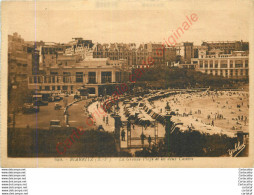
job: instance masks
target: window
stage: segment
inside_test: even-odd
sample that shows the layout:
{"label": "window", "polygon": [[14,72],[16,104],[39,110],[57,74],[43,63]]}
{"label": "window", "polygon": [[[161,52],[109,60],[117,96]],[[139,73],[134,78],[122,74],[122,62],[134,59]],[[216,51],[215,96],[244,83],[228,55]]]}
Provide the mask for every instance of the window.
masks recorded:
{"label": "window", "polygon": [[236,68],[240,68],[243,67],[243,61],[241,60],[236,60],[235,62],[235,66]]}
{"label": "window", "polygon": [[230,70],[230,76],[233,76],[233,70]]}
{"label": "window", "polygon": [[64,90],[68,90],[68,86],[63,86],[62,89]]}
{"label": "window", "polygon": [[95,94],[95,88],[88,88],[88,93],[91,94]]}
{"label": "window", "polygon": [[227,68],[227,60],[221,60],[220,64],[221,66],[219,67],[223,68]]}
{"label": "window", "polygon": [[96,72],[89,72],[88,75],[88,83],[95,84],[96,82]]}
{"label": "window", "polygon": [[245,70],[245,75],[248,76],[248,70]]}
{"label": "window", "polygon": [[51,77],[49,76],[44,76],[44,83],[51,83]]}
{"label": "window", "polygon": [[238,70],[235,70],[235,76],[238,76]]}
{"label": "window", "polygon": [[55,90],[55,86],[52,86],[52,90]]}
{"label": "window", "polygon": [[38,83],[42,83],[42,77],[40,76],[38,76]]}
{"label": "window", "polygon": [[248,67],[248,60],[245,60],[245,67]]}
{"label": "window", "polygon": [[45,86],[45,90],[50,90],[50,86]]}
{"label": "window", "polygon": [[208,61],[205,61],[205,68],[208,68]]}
{"label": "window", "polygon": [[121,72],[116,72],[115,74],[116,82],[121,82]]}
{"label": "window", "polygon": [[240,70],[240,75],[243,76],[243,69]]}
{"label": "window", "polygon": [[34,76],[34,83],[37,83],[37,76]]}
{"label": "window", "polygon": [[210,60],[210,68],[213,68],[213,62],[214,61]]}
{"label": "window", "polygon": [[218,68],[218,61],[216,59],[215,64],[215,68]]}
{"label": "window", "polygon": [[83,83],[83,72],[76,72],[76,82],[79,83]]}
{"label": "window", "polygon": [[60,90],[61,89],[60,86],[57,86],[57,90]]}
{"label": "window", "polygon": [[230,68],[233,68],[233,60],[230,60]]}
{"label": "window", "polygon": [[51,76],[51,79],[52,83],[55,83],[55,76]]}
{"label": "window", "polygon": [[203,68],[203,61],[201,59],[200,64],[200,68]]}
{"label": "window", "polygon": [[63,82],[65,83],[69,83],[70,81],[70,72],[63,72]]}
{"label": "window", "polygon": [[101,75],[101,82],[104,83],[111,83],[112,81],[112,73],[110,72],[102,72]]}

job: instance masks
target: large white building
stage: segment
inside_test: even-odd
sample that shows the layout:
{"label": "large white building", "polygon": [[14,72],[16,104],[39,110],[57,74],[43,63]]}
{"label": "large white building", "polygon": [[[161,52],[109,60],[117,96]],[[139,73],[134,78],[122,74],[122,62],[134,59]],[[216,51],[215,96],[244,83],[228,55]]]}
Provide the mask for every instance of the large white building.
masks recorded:
{"label": "large white building", "polygon": [[195,69],[204,73],[220,76],[223,76],[229,78],[244,78],[248,77],[249,71],[249,57],[247,52],[245,51],[235,51],[231,53],[233,54],[223,54],[218,50],[214,50],[214,53],[210,52],[210,54],[206,56],[206,53],[201,50],[198,58],[192,58],[191,60],[191,64],[195,65]]}
{"label": "large white building", "polygon": [[128,72],[123,71],[123,67],[114,63],[107,58],[92,58],[90,59],[84,59],[83,61],[73,64],[74,65],[59,64],[50,67],[49,74],[37,75],[29,76],[28,83],[29,90],[30,89],[42,91],[58,91],[72,93],[77,93],[81,88],[87,90],[89,94],[92,94],[97,96],[104,93],[105,89],[109,89],[108,92],[117,84],[125,82],[126,78],[128,78]]}

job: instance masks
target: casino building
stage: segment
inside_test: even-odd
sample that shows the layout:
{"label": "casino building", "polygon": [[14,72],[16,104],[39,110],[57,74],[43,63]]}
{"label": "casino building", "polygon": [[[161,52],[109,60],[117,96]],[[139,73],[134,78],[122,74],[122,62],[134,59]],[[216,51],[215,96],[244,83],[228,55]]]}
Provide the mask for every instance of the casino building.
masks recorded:
{"label": "casino building", "polygon": [[28,83],[29,89],[41,91],[49,91],[59,93],[65,93],[74,94],[78,93],[81,89],[86,90],[89,95],[99,96],[104,93],[110,94],[110,93],[114,86],[124,82],[128,79],[129,72],[125,68],[125,61],[121,62],[117,61],[117,63],[107,58],[87,58],[80,62],[71,64],[66,63],[61,63],[50,67],[47,71],[47,73],[34,75],[29,76]]}

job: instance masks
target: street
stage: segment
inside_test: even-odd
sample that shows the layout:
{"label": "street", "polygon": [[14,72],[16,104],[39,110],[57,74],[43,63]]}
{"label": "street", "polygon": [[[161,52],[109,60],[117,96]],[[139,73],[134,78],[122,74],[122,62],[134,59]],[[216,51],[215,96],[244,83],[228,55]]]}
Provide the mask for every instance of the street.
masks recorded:
{"label": "street", "polygon": [[87,103],[90,100],[82,100],[82,101],[75,103],[71,106],[70,106],[68,110],[69,118],[69,123],[70,127],[82,127],[82,128],[87,130],[88,129],[97,128],[94,126],[89,126],[86,124],[86,120],[88,116],[89,115],[85,112],[84,107]]}
{"label": "street", "polygon": [[[40,106],[40,111],[37,113],[26,114],[20,113],[16,114],[16,120],[15,118],[17,128],[25,128],[29,126],[31,128],[45,129],[49,129],[50,121],[51,120],[60,120],[60,122],[61,126],[65,126],[64,111],[64,106],[63,108],[64,103],[62,99],[61,101],[57,102],[50,102],[49,101],[48,106]],[[54,108],[56,103],[58,103],[62,106],[60,110],[55,110]],[[69,102],[73,101],[73,97],[71,96],[67,98],[68,102]]]}

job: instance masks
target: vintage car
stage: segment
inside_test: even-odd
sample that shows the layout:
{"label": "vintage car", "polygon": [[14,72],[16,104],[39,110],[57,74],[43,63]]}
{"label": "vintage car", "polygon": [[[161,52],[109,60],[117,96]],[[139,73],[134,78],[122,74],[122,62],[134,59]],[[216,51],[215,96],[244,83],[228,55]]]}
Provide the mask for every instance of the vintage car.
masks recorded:
{"label": "vintage car", "polygon": [[48,102],[46,101],[39,100],[37,101],[32,102],[35,104],[33,105],[40,106],[47,106],[48,104]]}
{"label": "vintage car", "polygon": [[48,101],[46,101],[42,99],[42,95],[33,95],[33,104],[37,106],[47,106],[48,105]]}
{"label": "vintage car", "polygon": [[75,96],[74,94],[74,99],[80,99],[81,97],[81,96],[76,94]]}
{"label": "vintage car", "polygon": [[25,103],[22,108],[22,112],[25,113],[35,113],[39,112],[39,106],[37,105],[35,105],[31,103]]}
{"label": "vintage car", "polygon": [[55,101],[55,97],[54,96],[50,96],[49,98],[48,96],[48,102],[54,102]]}
{"label": "vintage car", "polygon": [[62,106],[58,103],[55,103],[55,105],[54,109],[56,110],[60,110]]}
{"label": "vintage car", "polygon": [[51,120],[50,123],[50,127],[49,128],[50,130],[57,129],[62,127],[60,123],[60,120]]}
{"label": "vintage car", "polygon": [[54,99],[55,101],[59,101],[63,99],[62,97],[58,96],[54,96]]}

